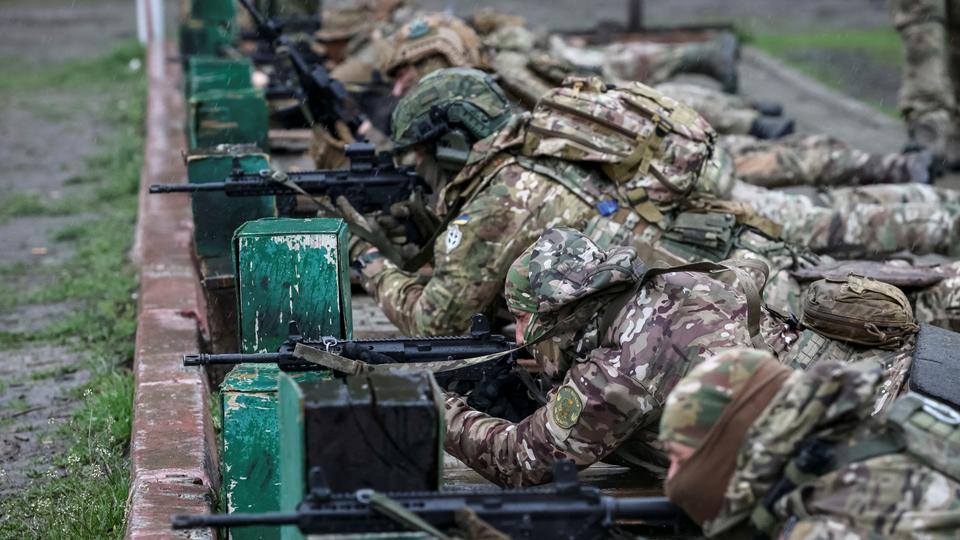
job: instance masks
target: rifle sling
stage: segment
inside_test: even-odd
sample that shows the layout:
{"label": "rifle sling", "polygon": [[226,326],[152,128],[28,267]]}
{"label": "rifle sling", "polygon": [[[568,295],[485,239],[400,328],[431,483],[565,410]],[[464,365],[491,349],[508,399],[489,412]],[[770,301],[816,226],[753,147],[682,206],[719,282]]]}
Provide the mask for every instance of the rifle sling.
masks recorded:
{"label": "rifle sling", "polygon": [[292,354],[296,358],[339,372],[354,375],[369,373],[397,373],[413,371],[426,371],[434,373],[439,373],[474,366],[515,352],[523,348],[522,346],[499,352],[466,359],[423,362],[381,364],[372,364],[343,357],[327,351],[301,343],[297,343]]}
{"label": "rifle sling", "polygon": [[357,215],[347,215],[350,213],[337,208],[326,201],[309,193],[293,181],[283,171],[276,171],[270,176],[270,180],[278,183],[310,199],[326,213],[332,216],[341,218],[350,225],[355,225],[349,231],[373,245],[387,258],[394,261],[402,261],[401,255],[385,235],[380,231],[375,230],[367,224],[365,218],[357,212],[352,212]]}
{"label": "rifle sling", "polygon": [[368,497],[368,503],[371,510],[382,515],[395,522],[411,530],[427,533],[431,536],[440,540],[453,540],[452,538],[444,534],[424,520],[414,512],[407,509],[397,502],[392,499],[388,496],[375,491],[370,491]]}

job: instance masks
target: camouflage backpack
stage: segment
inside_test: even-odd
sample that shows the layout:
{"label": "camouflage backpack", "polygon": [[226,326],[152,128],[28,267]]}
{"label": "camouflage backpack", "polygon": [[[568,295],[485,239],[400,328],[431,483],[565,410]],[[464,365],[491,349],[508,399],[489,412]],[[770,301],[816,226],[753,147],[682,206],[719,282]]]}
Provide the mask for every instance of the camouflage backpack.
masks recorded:
{"label": "camouflage backpack", "polygon": [[640,83],[632,83],[622,87],[613,87],[596,78],[568,77],[561,87],[551,90],[540,99],[527,126],[523,154],[530,157],[547,156],[570,161],[595,163],[618,187],[622,199],[650,222],[659,221],[663,216],[651,200],[663,202],[683,200],[695,187],[714,150],[716,134],[710,125],[693,109]]}
{"label": "camouflage backpack", "polygon": [[915,322],[911,306],[903,292],[895,286],[868,278],[851,274],[843,278],[830,277],[812,283],[803,298],[801,324],[819,334],[829,338],[876,348],[895,349],[901,347],[907,338],[918,331],[919,327]]}

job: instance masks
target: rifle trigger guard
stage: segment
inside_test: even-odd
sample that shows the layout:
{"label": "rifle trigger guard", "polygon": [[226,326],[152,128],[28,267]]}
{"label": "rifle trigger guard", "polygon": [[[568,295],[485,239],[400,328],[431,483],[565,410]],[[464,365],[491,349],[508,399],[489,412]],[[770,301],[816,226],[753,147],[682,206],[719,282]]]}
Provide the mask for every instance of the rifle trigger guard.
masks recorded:
{"label": "rifle trigger guard", "polygon": [[369,505],[372,499],[373,493],[373,489],[360,489],[356,491],[355,495],[358,502],[365,505]]}

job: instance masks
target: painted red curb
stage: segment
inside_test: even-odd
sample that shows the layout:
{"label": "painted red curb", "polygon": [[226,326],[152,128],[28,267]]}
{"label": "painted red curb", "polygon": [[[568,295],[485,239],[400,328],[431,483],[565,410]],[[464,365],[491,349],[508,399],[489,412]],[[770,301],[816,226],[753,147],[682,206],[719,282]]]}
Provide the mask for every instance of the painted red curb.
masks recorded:
{"label": "painted red curb", "polygon": [[214,428],[209,413],[210,390],[202,371],[182,367],[180,354],[198,351],[199,345],[198,314],[202,313],[198,296],[198,276],[191,258],[192,216],[187,195],[148,196],[148,184],[179,182],[186,174],[180,152],[187,147],[183,130],[185,115],[180,64],[164,58],[170,51],[150,47],[147,58],[148,87],[145,154],[139,199],[139,215],[132,257],[140,269],[139,311],[134,363],[135,384],[133,425],[130,450],[131,478],[127,507],[126,539],[213,538],[211,531],[174,531],[170,529],[170,516],[177,513],[208,513],[219,482]]}

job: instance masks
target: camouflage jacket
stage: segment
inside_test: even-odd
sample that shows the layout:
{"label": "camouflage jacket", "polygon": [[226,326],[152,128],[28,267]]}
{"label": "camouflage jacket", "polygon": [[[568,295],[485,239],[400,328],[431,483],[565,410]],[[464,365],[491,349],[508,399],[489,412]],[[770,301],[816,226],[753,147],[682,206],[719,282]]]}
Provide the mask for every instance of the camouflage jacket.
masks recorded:
{"label": "camouflage jacket", "polygon": [[[818,475],[787,492],[772,504],[773,521],[781,539],[829,539],[874,537],[893,538],[955,538],[960,527],[960,482],[938,472],[905,453],[890,453],[846,464],[835,470]],[[742,537],[750,533],[750,515],[784,474],[788,464],[796,455],[802,442],[815,439],[834,444],[848,444],[874,435],[884,429],[882,422],[869,420],[875,405],[876,387],[884,377],[870,362],[845,365],[830,362],[817,364],[806,372],[794,372],[748,431],[738,457],[735,471],[727,486],[721,511],[716,518],[703,525],[707,536]]]}
{"label": "camouflage jacket", "polygon": [[[647,262],[672,264],[729,258],[760,259],[772,269],[764,295],[767,302],[784,311],[796,306],[800,287],[787,273],[800,259],[793,248],[748,231],[733,238],[736,222],[724,219],[724,235],[733,245],[703,246],[687,238],[689,232],[680,221],[672,221],[677,227],[643,223],[635,219],[624,224],[600,215],[600,204],[616,196],[616,187],[594,170],[568,161],[545,157],[529,158],[518,154],[524,137],[525,115],[521,115],[505,128],[475,145],[465,169],[441,192],[437,213],[457,215],[435,241],[434,275],[426,282],[380,258],[362,269],[364,287],[377,301],[390,320],[408,335],[432,335],[455,334],[465,330],[472,313],[488,312],[496,305],[509,264],[548,227],[565,226],[586,231],[600,246],[633,245]],[[668,222],[677,218],[675,200],[665,202],[662,210],[670,215]],[[698,189],[713,189],[713,174],[707,174]],[[701,215],[712,203],[691,208],[689,215]],[[713,164],[709,169],[726,168],[721,164]],[[760,286],[763,279],[755,275]]]}
{"label": "camouflage jacket", "polygon": [[[416,275],[404,272],[382,258],[364,267],[362,274],[365,289],[377,300],[387,317],[407,335],[452,335],[465,331],[473,314],[491,311],[501,296],[505,277],[511,263],[549,227],[563,226],[580,229],[598,212],[546,173],[562,163],[558,160],[538,159],[536,171],[530,161],[519,162],[511,152],[490,151],[490,147],[512,134],[509,127],[475,145],[466,169],[446,187],[438,204],[441,216],[453,211],[456,215],[437,239],[434,248],[433,274],[425,283]],[[567,162],[563,166],[576,168],[575,174],[584,177],[596,174]]]}
{"label": "camouflage jacket", "polygon": [[655,442],[659,415],[667,394],[692,365],[726,348],[751,344],[746,322],[746,308],[740,295],[728,285],[702,274],[670,273],[651,280],[640,289],[621,294],[599,311],[577,335],[558,344],[562,350],[577,357],[560,384],[549,396],[549,401],[528,418],[516,424],[472,410],[460,397],[450,396],[446,402],[446,450],[488,479],[503,485],[519,486],[549,482],[551,464],[559,459],[570,458],[583,468],[616,452],[618,460],[662,475],[666,463]]}

